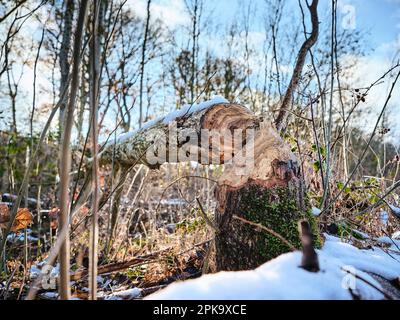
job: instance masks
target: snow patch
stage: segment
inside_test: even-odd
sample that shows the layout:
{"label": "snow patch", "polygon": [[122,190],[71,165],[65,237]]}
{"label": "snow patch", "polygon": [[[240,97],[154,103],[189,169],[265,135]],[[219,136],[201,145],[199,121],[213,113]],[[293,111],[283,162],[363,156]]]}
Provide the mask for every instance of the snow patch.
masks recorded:
{"label": "snow patch", "polygon": [[380,213],[380,219],[382,224],[386,225],[388,223],[389,219],[389,215],[387,211],[383,210],[381,210]]}
{"label": "snow patch", "polygon": [[[160,291],[146,297],[146,299],[172,299],[176,300],[195,299],[311,299],[353,299],[350,291],[364,299],[384,299],[383,294],[373,286],[381,289],[381,285],[366,272],[372,272],[389,279],[397,278],[400,274],[400,263],[391,257],[381,249],[375,247],[371,250],[362,250],[343,242],[337,237],[326,235],[326,241],[324,246],[321,250],[317,250],[321,271],[316,273],[309,272],[299,267],[301,261],[302,253],[298,251],[284,254],[266,263],[254,270],[231,272],[220,272],[215,274],[205,275],[199,278],[175,283]],[[356,273],[356,278],[347,272]]]}
{"label": "snow patch", "polygon": [[45,292],[39,295],[41,296],[41,297],[45,299],[51,299],[51,300],[59,298],[58,297],[58,293],[56,292]]}
{"label": "snow patch", "polygon": [[[31,278],[33,279],[38,277],[39,276],[44,274],[44,273],[48,274],[49,270],[50,272],[49,277],[57,278],[59,275],[60,270],[59,269],[59,263],[57,263],[55,267],[48,265],[46,260],[43,261],[32,265],[29,270]],[[44,267],[49,269],[43,270]]]}
{"label": "snow patch", "polygon": [[353,233],[358,235],[359,236],[363,239],[370,239],[370,237],[367,233],[354,229],[352,229],[352,231]]}
{"label": "snow patch", "polygon": [[113,293],[104,297],[104,300],[129,300],[140,297],[142,292],[141,289],[134,287],[136,288],[133,288],[116,292]]}
{"label": "snow patch", "polygon": [[[14,243],[17,242],[24,242],[25,240],[25,235],[23,231],[16,233],[12,233],[7,236],[7,241]],[[35,242],[39,240],[37,237],[30,235],[32,234],[32,230],[30,229],[26,229],[27,237],[27,241],[30,242]]]}
{"label": "snow patch", "polygon": [[396,239],[400,240],[400,231],[396,231],[392,234],[391,238],[392,236],[392,239],[395,239],[398,240]]}
{"label": "snow patch", "polygon": [[[389,245],[389,249],[393,250],[396,252],[400,251],[400,239],[398,239],[394,237],[382,236],[377,239],[378,242],[383,243]],[[397,260],[400,260],[400,256],[399,259]]]}
{"label": "snow patch", "polygon": [[387,279],[394,279],[400,276],[400,254],[392,257],[380,248],[376,247],[367,250],[365,249],[359,249],[347,243],[339,241],[326,241],[322,251],[323,252],[334,258],[340,259],[344,264],[352,266],[360,270],[377,274]]}
{"label": "snow patch", "polygon": [[399,219],[400,217],[400,208],[397,207],[390,204],[389,205],[389,206],[395,216],[396,215]]}
{"label": "snow patch", "polygon": [[319,216],[321,213],[321,209],[314,207],[312,207],[312,214],[315,216]]}

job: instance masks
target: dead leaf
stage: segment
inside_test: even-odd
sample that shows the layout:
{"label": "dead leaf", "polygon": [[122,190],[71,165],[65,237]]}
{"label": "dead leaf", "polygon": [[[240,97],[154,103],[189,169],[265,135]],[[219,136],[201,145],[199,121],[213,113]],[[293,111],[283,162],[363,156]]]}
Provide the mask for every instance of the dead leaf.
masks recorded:
{"label": "dead leaf", "polygon": [[104,175],[100,175],[99,180],[99,182],[100,188],[104,188],[105,186],[105,177]]}
{"label": "dead leaf", "polygon": [[51,222],[50,220],[50,225],[51,229],[56,230],[58,227],[58,220],[52,220]]}
{"label": "dead leaf", "polygon": [[[29,210],[26,208],[19,208],[17,212],[15,220],[13,225],[11,229],[12,232],[15,232],[19,230],[27,228],[33,221],[33,217]],[[8,223],[10,218],[10,213],[9,209],[7,205],[0,204],[0,228],[4,228],[3,229],[7,228]]]}
{"label": "dead leaf", "polygon": [[19,208],[17,212],[17,213],[13,226],[11,230],[13,232],[15,232],[19,230],[27,228],[33,221],[33,216],[30,211],[26,208]]}

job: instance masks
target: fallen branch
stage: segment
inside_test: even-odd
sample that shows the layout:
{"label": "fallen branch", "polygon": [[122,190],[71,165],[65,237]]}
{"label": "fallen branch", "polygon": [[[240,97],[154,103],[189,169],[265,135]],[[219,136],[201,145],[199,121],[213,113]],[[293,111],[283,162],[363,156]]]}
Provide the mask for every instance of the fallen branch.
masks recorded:
{"label": "fallen branch", "polygon": [[236,219],[246,224],[248,224],[254,226],[263,230],[271,234],[279,239],[289,247],[291,251],[296,251],[297,249],[287,240],[281,235],[273,230],[265,226],[258,223],[255,223],[245,219],[236,215],[233,215],[232,218]]}
{"label": "fallen branch", "polygon": [[[139,265],[145,264],[151,262],[160,257],[164,253],[174,248],[173,247],[169,247],[164,249],[150,253],[145,255],[139,256],[127,261],[107,264],[108,265],[99,266],[97,271],[98,275],[114,272],[120,271],[125,269]],[[81,279],[88,275],[88,271],[83,269],[82,271],[78,271],[72,274],[71,273],[70,281],[76,281]],[[194,245],[189,249],[182,252],[178,253],[178,255],[183,254],[197,247],[202,246],[206,244],[212,240],[207,240],[202,242],[201,242]]]}

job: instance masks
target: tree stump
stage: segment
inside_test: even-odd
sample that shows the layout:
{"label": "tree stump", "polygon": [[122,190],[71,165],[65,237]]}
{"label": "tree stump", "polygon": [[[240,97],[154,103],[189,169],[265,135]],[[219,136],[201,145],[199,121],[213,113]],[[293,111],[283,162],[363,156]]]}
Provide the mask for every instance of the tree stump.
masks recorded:
{"label": "tree stump", "polygon": [[220,180],[216,195],[219,204],[216,211],[216,219],[219,230],[216,236],[216,264],[217,270],[243,270],[256,268],[263,263],[280,255],[290,250],[289,246],[280,239],[274,235],[237,219],[233,219],[234,215],[264,226],[279,234],[296,248],[301,248],[301,241],[298,231],[298,220],[307,219],[310,223],[316,246],[320,245],[319,231],[314,217],[311,213],[310,206],[306,196],[298,164],[295,157],[288,146],[270,125],[260,129],[255,138],[254,145],[255,162],[253,170],[247,175],[236,175],[237,169],[232,167],[225,171]]}

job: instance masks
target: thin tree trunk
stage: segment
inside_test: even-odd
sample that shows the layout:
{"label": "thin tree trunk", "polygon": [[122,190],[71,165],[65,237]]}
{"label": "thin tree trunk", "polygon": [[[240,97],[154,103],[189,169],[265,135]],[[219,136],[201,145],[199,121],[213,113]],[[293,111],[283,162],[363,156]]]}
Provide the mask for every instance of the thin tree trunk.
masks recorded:
{"label": "thin tree trunk", "polygon": [[92,206],[91,210],[92,216],[92,223],[90,231],[89,262],[89,296],[91,300],[97,300],[97,267],[98,257],[97,253],[98,249],[98,206],[99,198],[98,145],[98,99],[99,83],[100,61],[100,52],[99,35],[98,31],[99,27],[99,16],[100,4],[98,0],[95,0],[93,7],[94,17],[92,23],[92,33],[90,59],[90,79],[91,83],[90,98],[91,120],[91,137],[93,149],[92,184]]}
{"label": "thin tree trunk", "polygon": [[[71,153],[70,144],[76,97],[79,84],[79,75],[80,57],[82,42],[83,29],[85,24],[88,0],[82,0],[80,5],[79,14],[75,35],[73,51],[73,64],[70,94],[66,112],[65,124],[60,151],[60,216],[59,221],[60,229],[68,228],[69,222],[69,207],[70,197],[69,190],[71,159]],[[59,293],[61,299],[70,299],[69,275],[70,267],[70,248],[68,230],[67,235],[60,248],[59,256],[60,264],[60,276]]]}
{"label": "thin tree trunk", "polygon": [[143,120],[143,88],[144,74],[145,64],[146,52],[146,48],[148,37],[150,18],[150,10],[151,0],[147,0],[147,13],[145,27],[144,38],[142,48],[142,53],[140,69],[140,81],[139,102],[139,128],[143,127],[142,126]]}
{"label": "thin tree trunk", "polygon": [[287,122],[287,118],[292,107],[293,96],[298,86],[307,54],[310,48],[314,45],[318,38],[319,28],[318,13],[317,8],[318,4],[318,0],[313,0],[311,5],[306,4],[310,12],[311,18],[312,30],[311,34],[305,41],[301,47],[298,54],[296,61],[295,67],[288,87],[286,92],[277,117],[275,121],[275,126],[279,132]]}
{"label": "thin tree trunk", "polygon": [[[65,3],[64,19],[63,24],[62,39],[60,51],[59,56],[60,69],[61,73],[60,86],[60,92],[62,92],[65,87],[68,78],[70,66],[69,59],[69,55],[71,43],[71,39],[73,20],[73,15],[75,7],[74,0],[67,0]],[[64,125],[64,118],[67,101],[66,98],[60,106],[59,117],[59,122],[60,140],[61,138]]]}

